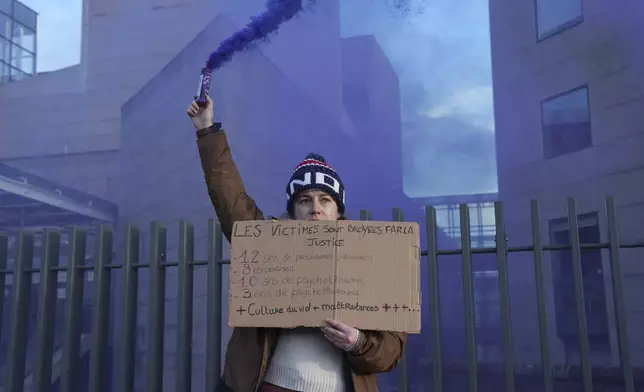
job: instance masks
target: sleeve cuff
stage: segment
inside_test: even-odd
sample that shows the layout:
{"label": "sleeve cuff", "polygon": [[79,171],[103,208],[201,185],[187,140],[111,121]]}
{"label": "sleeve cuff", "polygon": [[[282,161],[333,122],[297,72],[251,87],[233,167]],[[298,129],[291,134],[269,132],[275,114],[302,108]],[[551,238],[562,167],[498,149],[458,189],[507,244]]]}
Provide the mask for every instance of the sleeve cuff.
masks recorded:
{"label": "sleeve cuff", "polygon": [[358,352],[364,339],[364,335],[362,331],[358,330],[357,331],[357,337],[355,342],[352,346],[347,349],[347,352],[354,354]]}
{"label": "sleeve cuff", "polygon": [[214,123],[213,124],[213,125],[207,128],[201,129],[196,132],[197,139],[200,139],[206,135],[218,133],[223,131],[222,126],[222,124],[218,122]]}

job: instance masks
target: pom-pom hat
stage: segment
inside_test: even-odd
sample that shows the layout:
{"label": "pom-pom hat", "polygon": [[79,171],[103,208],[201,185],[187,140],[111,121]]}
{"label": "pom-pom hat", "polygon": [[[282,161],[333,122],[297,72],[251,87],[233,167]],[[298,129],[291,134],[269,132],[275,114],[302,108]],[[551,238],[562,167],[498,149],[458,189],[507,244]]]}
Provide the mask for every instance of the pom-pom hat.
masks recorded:
{"label": "pom-pom hat", "polygon": [[314,189],[322,191],[330,195],[336,202],[338,206],[338,213],[343,214],[345,210],[345,189],[342,181],[333,167],[326,162],[325,158],[318,154],[310,153],[306,157],[295,169],[286,187],[287,205],[287,211],[292,217],[293,213],[293,204],[299,194],[304,191]]}

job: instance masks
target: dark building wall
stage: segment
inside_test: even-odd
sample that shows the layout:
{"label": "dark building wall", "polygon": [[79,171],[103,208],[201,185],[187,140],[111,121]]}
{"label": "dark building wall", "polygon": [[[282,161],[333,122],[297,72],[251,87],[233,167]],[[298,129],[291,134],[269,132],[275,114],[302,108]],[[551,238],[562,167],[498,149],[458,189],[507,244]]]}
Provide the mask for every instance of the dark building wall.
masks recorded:
{"label": "dark building wall", "polygon": [[[622,243],[640,242],[643,237],[644,201],[644,129],[642,125],[644,118],[644,58],[640,43],[644,37],[640,21],[644,13],[644,3],[636,1],[539,0],[532,2],[493,0],[490,4],[491,43],[493,70],[499,193],[504,202],[508,234],[511,247],[532,243],[530,199],[539,201],[541,234],[545,244],[569,244],[566,197],[575,197],[582,243],[607,242],[610,234],[606,218],[606,196],[614,196],[619,237]],[[584,251],[582,255],[586,309],[591,337],[590,350],[593,364],[618,366],[620,362],[610,260],[607,253]],[[568,289],[573,283],[571,253],[547,251],[544,256],[548,321],[553,361],[560,363],[578,362],[578,335],[574,318],[576,302]],[[519,360],[534,363],[539,361],[539,340],[531,338],[538,333],[532,253],[513,256],[515,267],[511,281],[517,352]],[[640,303],[643,267],[640,249],[621,251],[622,274],[631,356],[634,364],[644,364],[644,315]]]}

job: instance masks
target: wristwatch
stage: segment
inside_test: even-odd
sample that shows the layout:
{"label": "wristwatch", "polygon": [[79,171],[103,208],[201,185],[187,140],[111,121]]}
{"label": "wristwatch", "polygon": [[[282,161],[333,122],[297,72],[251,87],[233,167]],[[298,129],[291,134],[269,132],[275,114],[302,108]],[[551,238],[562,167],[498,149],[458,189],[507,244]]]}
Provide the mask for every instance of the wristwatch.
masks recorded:
{"label": "wristwatch", "polygon": [[217,133],[222,131],[222,124],[218,122],[214,122],[210,127],[198,130],[196,133],[197,134],[197,138],[199,139],[209,134],[212,134]]}

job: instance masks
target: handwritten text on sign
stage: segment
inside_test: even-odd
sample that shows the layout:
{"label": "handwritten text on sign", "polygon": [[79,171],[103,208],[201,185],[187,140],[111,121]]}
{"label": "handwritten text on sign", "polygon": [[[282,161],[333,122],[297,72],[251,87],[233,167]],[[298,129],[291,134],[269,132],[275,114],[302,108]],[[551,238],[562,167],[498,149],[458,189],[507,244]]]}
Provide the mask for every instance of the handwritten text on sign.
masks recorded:
{"label": "handwritten text on sign", "polygon": [[361,329],[386,330],[418,333],[420,328],[419,228],[417,223],[344,221],[329,222],[287,221],[246,221],[237,223],[233,227],[229,324],[234,327],[274,327],[321,326],[325,318],[334,318]]}

